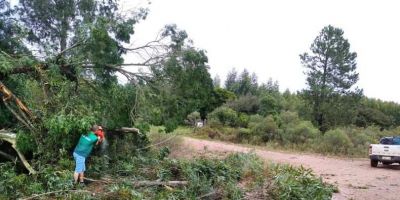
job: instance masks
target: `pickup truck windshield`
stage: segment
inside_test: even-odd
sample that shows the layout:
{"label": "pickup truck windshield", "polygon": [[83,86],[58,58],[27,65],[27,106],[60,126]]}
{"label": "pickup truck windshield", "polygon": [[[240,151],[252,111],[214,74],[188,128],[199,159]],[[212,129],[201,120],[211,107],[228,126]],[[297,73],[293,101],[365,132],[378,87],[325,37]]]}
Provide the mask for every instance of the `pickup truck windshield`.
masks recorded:
{"label": "pickup truck windshield", "polygon": [[380,140],[380,144],[391,145],[400,145],[400,137],[398,136],[396,137],[385,137]]}

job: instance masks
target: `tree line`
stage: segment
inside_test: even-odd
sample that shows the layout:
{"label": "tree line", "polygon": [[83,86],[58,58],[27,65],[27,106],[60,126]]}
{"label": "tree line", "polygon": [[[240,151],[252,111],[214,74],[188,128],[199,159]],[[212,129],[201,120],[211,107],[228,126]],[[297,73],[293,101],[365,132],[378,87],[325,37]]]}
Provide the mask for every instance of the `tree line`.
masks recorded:
{"label": "tree line", "polygon": [[[146,130],[151,125],[164,125],[167,132],[174,130],[178,125],[183,125],[187,116],[194,111],[199,112],[201,118],[206,119],[208,114],[221,106],[226,105],[244,114],[259,114],[263,116],[277,115],[283,111],[294,111],[303,119],[309,120],[323,132],[336,127],[354,125],[362,127],[376,125],[384,129],[396,127],[400,124],[400,106],[396,103],[377,100],[363,96],[362,90],[354,86],[358,79],[356,53],[350,51],[350,43],[345,37],[342,29],[331,26],[324,27],[311,45],[310,51],[299,55],[307,77],[307,89],[294,93],[288,91],[280,92],[278,82],[271,79],[266,83],[259,83],[255,74],[245,70],[239,74],[234,69],[229,73],[222,88],[219,77],[211,78],[206,51],[195,47],[186,32],[175,25],[166,25],[155,40],[136,46],[129,45],[134,35],[135,25],[145,19],[148,14],[147,9],[138,9],[131,13],[120,13],[117,1],[82,1],[74,0],[52,1],[29,1],[21,0],[17,6],[11,7],[8,1],[0,0],[0,80],[31,109],[35,117],[33,131],[23,125],[6,106],[6,100],[0,101],[0,129],[11,129],[18,133],[19,146],[27,152],[38,152],[37,156],[49,152],[48,149],[71,149],[80,132],[86,129],[89,123],[99,122],[110,130],[125,126],[135,126]],[[122,57],[127,53],[138,56],[137,62],[127,64]],[[118,83],[117,74],[121,74],[129,80],[127,84]],[[131,72],[127,68],[147,67],[148,71]],[[144,135],[143,140],[137,140],[138,145],[146,144]],[[49,159],[55,158],[52,154]]]}

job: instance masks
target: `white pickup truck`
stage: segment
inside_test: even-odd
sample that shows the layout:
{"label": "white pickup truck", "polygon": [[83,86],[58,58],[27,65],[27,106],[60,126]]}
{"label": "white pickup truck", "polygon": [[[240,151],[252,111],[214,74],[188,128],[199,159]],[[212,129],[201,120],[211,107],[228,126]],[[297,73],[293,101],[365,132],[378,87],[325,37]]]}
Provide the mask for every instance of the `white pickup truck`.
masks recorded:
{"label": "white pickup truck", "polygon": [[397,137],[385,137],[380,140],[380,144],[370,144],[369,149],[369,155],[372,168],[373,167],[377,167],[378,163],[379,162],[380,162],[384,165],[388,165],[394,163],[399,163],[400,165],[400,136],[395,136]]}

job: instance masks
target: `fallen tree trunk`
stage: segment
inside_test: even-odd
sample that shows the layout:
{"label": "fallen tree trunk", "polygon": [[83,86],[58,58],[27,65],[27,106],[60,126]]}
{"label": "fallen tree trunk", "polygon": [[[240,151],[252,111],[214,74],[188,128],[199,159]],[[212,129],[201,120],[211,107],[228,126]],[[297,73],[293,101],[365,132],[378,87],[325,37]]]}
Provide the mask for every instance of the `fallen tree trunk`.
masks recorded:
{"label": "fallen tree trunk", "polygon": [[134,180],[133,185],[137,187],[155,186],[162,186],[160,185],[169,186],[183,186],[188,184],[188,182],[186,181],[135,181]]}
{"label": "fallen tree trunk", "polygon": [[[178,186],[184,186],[188,184],[188,181],[161,181],[155,180],[157,181],[132,181],[132,182],[135,187],[139,187],[156,186],[169,186],[173,187]],[[118,181],[110,179],[104,180],[98,180],[87,178],[84,179],[90,182],[99,182],[109,184],[118,182]],[[121,180],[125,181],[128,179],[123,179]]]}
{"label": "fallen tree trunk", "polygon": [[36,172],[29,163],[26,159],[24,155],[17,149],[16,142],[16,134],[14,133],[8,132],[4,130],[0,130],[0,140],[3,140],[9,142],[12,146],[12,147],[17,153],[19,158],[24,166],[29,172],[29,174],[36,174]]}
{"label": "fallen tree trunk", "polygon": [[127,133],[140,133],[140,130],[136,128],[132,127],[131,128],[125,127],[121,127],[120,129],[116,129],[115,131]]}

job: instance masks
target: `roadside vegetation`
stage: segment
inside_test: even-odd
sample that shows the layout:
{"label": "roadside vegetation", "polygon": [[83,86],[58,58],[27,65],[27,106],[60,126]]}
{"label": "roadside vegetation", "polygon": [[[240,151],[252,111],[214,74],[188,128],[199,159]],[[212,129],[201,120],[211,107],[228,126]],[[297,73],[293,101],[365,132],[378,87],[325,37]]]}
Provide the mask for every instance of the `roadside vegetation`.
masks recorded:
{"label": "roadside vegetation", "polygon": [[[0,199],[29,198],[38,198],[51,199],[59,197],[66,199],[199,199],[241,199],[245,198],[254,199],[307,199],[311,198],[330,199],[333,192],[337,190],[334,186],[323,183],[321,178],[316,177],[309,169],[299,168],[284,165],[266,164],[255,155],[239,153],[228,155],[224,158],[196,157],[192,159],[178,159],[168,158],[169,150],[166,146],[157,150],[151,151],[138,155],[131,155],[127,152],[120,152],[124,154],[123,159],[111,162],[104,162],[105,157],[100,155],[92,157],[89,162],[88,175],[95,180],[83,188],[73,190],[71,178],[73,163],[73,159],[64,159],[61,164],[53,166],[49,165],[45,166],[35,176],[16,172],[16,167],[11,163],[0,163],[2,173],[0,177]],[[164,184],[156,185],[138,185],[138,181],[155,180],[159,182],[177,181],[181,184],[173,185]]]}
{"label": "roadside vegetation", "polygon": [[[153,41],[132,42],[137,24],[145,20],[149,12],[148,8],[137,8],[130,12],[121,12],[118,0],[71,0],[49,1],[20,0],[15,7],[10,6],[11,1],[0,0],[0,199],[55,199],[240,199],[244,198],[255,199],[329,199],[336,189],[330,185],[326,185],[308,169],[281,165],[265,164],[253,154],[233,154],[223,158],[198,157],[193,159],[177,158],[169,155],[179,143],[179,138],[173,138],[161,148],[156,145],[170,137],[169,133],[184,125],[195,127],[201,122],[207,124],[203,129],[193,128],[194,132],[212,138],[250,144],[277,146],[287,148],[343,155],[362,156],[366,146],[381,136],[395,134],[400,122],[400,106],[394,103],[371,99],[362,95],[362,90],[354,87],[358,79],[356,71],[356,54],[349,51],[349,44],[340,28],[325,26],[311,48],[311,52],[302,54],[300,60],[306,68],[308,88],[296,93],[279,91],[279,84],[271,79],[266,83],[259,84],[256,75],[244,70],[239,76],[233,68],[222,87],[219,78],[211,78],[206,50],[197,48],[186,32],[173,23],[162,28]],[[92,124],[100,124],[105,128],[107,141],[104,148],[97,148],[87,163],[87,187],[73,189],[72,180],[74,165],[72,153],[79,138]],[[151,126],[162,126],[156,134],[149,134]],[[328,60],[317,61],[318,56]]]}

